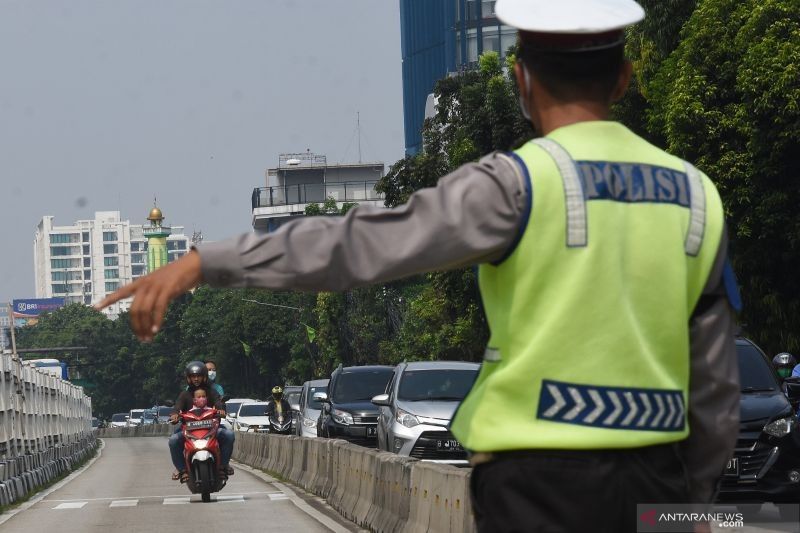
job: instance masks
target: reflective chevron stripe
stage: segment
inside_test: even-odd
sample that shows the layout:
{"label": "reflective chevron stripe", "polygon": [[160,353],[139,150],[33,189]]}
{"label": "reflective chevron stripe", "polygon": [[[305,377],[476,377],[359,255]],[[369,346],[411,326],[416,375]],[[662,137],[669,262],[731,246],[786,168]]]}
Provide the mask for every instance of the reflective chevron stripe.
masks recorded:
{"label": "reflective chevron stripe", "polygon": [[537,418],[545,420],[603,428],[615,429],[651,431],[683,431],[685,424],[685,414],[683,394],[678,390],[649,389],[594,386],[543,380],[540,394]]}

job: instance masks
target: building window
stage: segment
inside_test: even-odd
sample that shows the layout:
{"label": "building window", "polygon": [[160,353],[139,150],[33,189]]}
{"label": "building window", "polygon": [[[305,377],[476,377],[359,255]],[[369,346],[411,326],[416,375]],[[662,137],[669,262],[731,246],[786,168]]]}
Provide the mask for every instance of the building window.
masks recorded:
{"label": "building window", "polygon": [[482,0],[481,4],[481,12],[482,18],[491,18],[495,17],[495,6],[496,0]]}
{"label": "building window", "polygon": [[118,266],[119,262],[118,261],[118,257],[105,257],[104,260],[104,266]]}
{"label": "building window", "polygon": [[53,294],[63,294],[68,292],[67,289],[67,285],[65,284],[52,284],[51,287]]}
{"label": "building window", "polygon": [[144,265],[132,265],[132,275],[135,276],[140,276],[145,274],[145,269]]}
{"label": "building window", "polygon": [[510,48],[516,44],[517,37],[517,33],[516,29],[505,26],[501,26],[500,36],[501,40],[500,47],[501,56],[505,57],[509,48]]}
{"label": "building window", "polygon": [[171,250],[169,251],[175,250],[176,246],[176,241],[167,241],[167,250]]}
{"label": "building window", "polygon": [[467,30],[467,63],[473,63],[478,61],[478,45],[477,28],[471,28]]}
{"label": "building window", "polygon": [[62,271],[53,271],[51,277],[52,281],[67,281],[68,279],[68,272]]}
{"label": "building window", "polygon": [[143,243],[137,242],[131,242],[131,251],[134,252],[140,251]]}
{"label": "building window", "polygon": [[116,231],[104,231],[103,234],[103,241],[106,242],[114,242],[118,240]]}
{"label": "building window", "polygon": [[104,274],[105,279],[118,279],[119,277],[119,270],[117,269],[105,269]]}
{"label": "building window", "polygon": [[498,52],[502,55],[500,48],[500,34],[497,26],[492,25],[483,28],[482,32],[483,44],[483,53],[490,51]]}
{"label": "building window", "polygon": [[84,292],[92,293],[91,292],[91,288],[92,284],[90,283],[85,283],[84,286]]}
{"label": "building window", "polygon": [[50,244],[58,244],[71,243],[78,242],[78,238],[77,234],[50,234]]}
{"label": "building window", "polygon": [[107,255],[110,254],[117,254],[118,252],[118,245],[116,244],[104,244],[103,247],[103,253]]}
{"label": "building window", "polygon": [[90,305],[92,302],[92,296],[89,294],[85,294],[84,297],[84,304],[86,305]]}
{"label": "building window", "polygon": [[177,249],[180,250],[186,250],[186,246],[187,244],[185,240],[182,240],[177,242]]}
{"label": "building window", "polygon": [[83,260],[83,266],[86,267],[91,267],[91,258],[89,257],[84,257]]}
{"label": "building window", "polygon": [[144,263],[144,254],[139,253],[137,254],[131,254],[131,262],[134,263]]}
{"label": "building window", "polygon": [[90,233],[88,232],[83,232],[82,235],[82,241],[85,242],[83,243],[90,242]]}
{"label": "building window", "polygon": [[78,255],[77,249],[73,247],[65,246],[51,246],[51,256],[61,256],[74,255]]}
{"label": "building window", "polygon": [[106,282],[105,285],[105,289],[107,293],[110,293],[116,291],[119,287],[119,282]]}
{"label": "building window", "polygon": [[70,268],[79,267],[79,264],[78,260],[66,259],[51,259],[51,268],[55,269]]}
{"label": "building window", "polygon": [[84,280],[90,280],[91,278],[91,270],[84,270]]}
{"label": "building window", "polygon": [[90,249],[89,245],[83,245],[83,255],[90,255]]}

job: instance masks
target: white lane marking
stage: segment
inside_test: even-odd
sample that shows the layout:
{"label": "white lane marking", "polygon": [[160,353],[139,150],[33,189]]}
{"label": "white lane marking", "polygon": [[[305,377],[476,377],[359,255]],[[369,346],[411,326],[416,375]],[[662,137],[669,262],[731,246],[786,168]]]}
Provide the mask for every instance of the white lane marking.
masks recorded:
{"label": "white lane marking", "polygon": [[270,499],[270,500],[274,501],[281,500],[289,499],[289,496],[283,493],[277,493],[273,494],[268,495]]}
{"label": "white lane marking", "polygon": [[133,507],[138,505],[139,499],[130,499],[128,500],[116,500],[111,502],[109,506],[110,508],[119,507]]}
{"label": "white lane marking", "polygon": [[0,517],[0,525],[1,525],[19,513],[23,512],[40,502],[50,494],[58,490],[81,474],[87,469],[93,465],[96,460],[100,458],[105,444],[103,440],[99,439],[98,453],[81,468],[73,472],[66,478],[47,489],[39,493],[35,496],[15,509],[3,513]]}
{"label": "white lane marking", "polygon": [[52,509],[80,509],[85,506],[89,502],[83,501],[79,501],[81,502],[61,503]]}
{"label": "white lane marking", "polygon": [[[334,533],[350,533],[350,529],[346,528],[331,518],[312,507],[305,501],[296,495],[292,489],[285,485],[276,481],[276,479],[263,472],[242,463],[234,460],[237,467],[266,482],[271,484],[276,488],[280,490],[287,495],[296,507],[321,524],[326,527]],[[338,512],[326,503],[326,507],[330,510],[333,515]]]}
{"label": "white lane marking", "polygon": [[175,498],[164,498],[163,503],[163,505],[167,505],[186,504],[190,503],[190,498],[188,497],[177,497]]}
{"label": "white lane marking", "polygon": [[220,503],[234,503],[239,502],[244,503],[244,495],[215,495],[217,496],[212,495],[212,499]]}
{"label": "white lane marking", "polygon": [[[142,500],[151,499],[174,498],[179,498],[185,495],[173,494],[169,494],[167,495],[133,496],[121,496],[97,498],[71,499],[51,499],[45,500],[45,503],[51,503],[81,501],[86,501],[90,502],[95,501],[109,501],[127,499],[137,499]],[[253,492],[239,493],[244,496],[259,495],[275,494],[276,492],[257,491]]]}

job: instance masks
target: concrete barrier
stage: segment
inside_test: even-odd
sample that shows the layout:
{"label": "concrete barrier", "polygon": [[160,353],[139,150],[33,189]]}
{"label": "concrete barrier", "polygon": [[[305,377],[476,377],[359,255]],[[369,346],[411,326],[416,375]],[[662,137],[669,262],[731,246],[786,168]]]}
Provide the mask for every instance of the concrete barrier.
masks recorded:
{"label": "concrete barrier", "polygon": [[324,498],[345,517],[361,526],[377,532],[472,532],[476,530],[469,498],[469,482],[470,470],[444,465],[421,462],[414,459],[360,447],[340,440],[324,439],[309,439],[277,435],[238,433],[234,448],[234,459],[286,479],[308,491]]}

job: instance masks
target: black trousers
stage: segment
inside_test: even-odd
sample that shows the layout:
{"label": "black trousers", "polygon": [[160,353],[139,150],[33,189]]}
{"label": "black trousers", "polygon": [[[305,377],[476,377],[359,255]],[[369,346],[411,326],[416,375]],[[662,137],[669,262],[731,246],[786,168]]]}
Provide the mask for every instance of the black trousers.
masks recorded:
{"label": "black trousers", "polygon": [[628,450],[604,450],[582,451],[536,450],[501,453],[493,461],[477,465],[471,475],[471,493],[473,508],[479,532],[486,533],[534,532],[539,533],[636,533],[637,503],[685,503],[689,501],[685,470],[674,445],[664,445]]}

